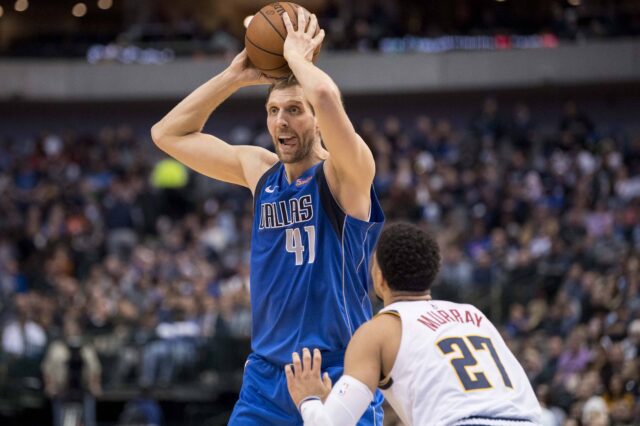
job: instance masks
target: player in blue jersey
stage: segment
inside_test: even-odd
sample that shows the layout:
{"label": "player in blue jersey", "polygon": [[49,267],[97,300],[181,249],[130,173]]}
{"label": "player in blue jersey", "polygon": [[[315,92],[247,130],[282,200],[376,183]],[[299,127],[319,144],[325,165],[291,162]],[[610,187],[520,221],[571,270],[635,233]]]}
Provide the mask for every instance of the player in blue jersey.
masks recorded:
{"label": "player in blue jersey", "polygon": [[[285,13],[284,20],[288,31],[283,53],[295,77],[276,82],[266,77],[248,63],[246,52],[241,52],[225,70],[195,90],[152,128],[153,141],[164,151],[193,169],[210,177],[247,187],[254,195],[254,219],[252,239],[250,284],[253,320],[252,351],[246,365],[241,393],[230,420],[231,425],[299,425],[302,420],[288,393],[283,366],[291,360],[291,354],[305,347],[319,348],[322,352],[323,366],[335,382],[342,374],[344,351],[354,331],[371,317],[368,277],[370,255],[380,233],[384,217],[372,187],[375,169],[372,153],[353,127],[343,107],[339,90],[330,77],[311,62],[312,54],[324,37],[324,30],[313,36],[318,25],[316,17],[299,13],[296,31]],[[205,122],[218,105],[241,87],[271,83],[266,103],[267,125],[276,153],[254,146],[231,146],[214,136],[201,133]],[[365,425],[382,425],[381,396],[377,395],[358,424]]]}

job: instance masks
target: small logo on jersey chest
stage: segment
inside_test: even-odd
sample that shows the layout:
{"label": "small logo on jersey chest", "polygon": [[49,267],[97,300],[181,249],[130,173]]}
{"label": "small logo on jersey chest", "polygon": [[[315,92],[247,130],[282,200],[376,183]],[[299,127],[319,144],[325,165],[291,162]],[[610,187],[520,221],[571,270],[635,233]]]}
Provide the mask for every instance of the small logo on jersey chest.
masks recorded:
{"label": "small logo on jersey chest", "polygon": [[296,187],[299,187],[306,184],[307,183],[311,180],[313,176],[310,176],[304,179],[302,178],[298,178],[295,183]]}
{"label": "small logo on jersey chest", "polygon": [[265,188],[265,192],[269,193],[273,193],[278,187],[279,186],[273,186],[273,187],[270,185]]}

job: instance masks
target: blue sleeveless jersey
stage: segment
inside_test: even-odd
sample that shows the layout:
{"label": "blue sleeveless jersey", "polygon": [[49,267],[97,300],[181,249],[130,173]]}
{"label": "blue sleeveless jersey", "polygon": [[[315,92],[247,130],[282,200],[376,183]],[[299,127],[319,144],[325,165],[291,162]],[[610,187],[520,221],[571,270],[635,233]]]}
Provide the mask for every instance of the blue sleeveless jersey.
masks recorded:
{"label": "blue sleeveless jersey", "polygon": [[291,353],[304,347],[317,348],[323,351],[341,351],[345,349],[354,331],[363,323],[371,318],[372,311],[368,295],[370,279],[369,268],[370,257],[382,229],[384,215],[373,189],[371,189],[371,214],[368,223],[344,214],[331,194],[325,176],[322,162],[313,166],[291,183],[287,182],[284,165],[279,162],[263,175],[255,189],[250,278],[251,299],[253,320],[252,350],[272,363],[282,365],[291,362]]}

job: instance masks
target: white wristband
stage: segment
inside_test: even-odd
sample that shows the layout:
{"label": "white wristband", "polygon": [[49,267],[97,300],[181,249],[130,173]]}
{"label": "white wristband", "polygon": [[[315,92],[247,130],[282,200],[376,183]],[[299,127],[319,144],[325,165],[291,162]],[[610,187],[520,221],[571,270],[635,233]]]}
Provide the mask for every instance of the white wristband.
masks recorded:
{"label": "white wristband", "polygon": [[356,425],[358,421],[365,412],[373,397],[371,390],[363,383],[356,379],[350,376],[342,376],[334,386],[329,396],[324,404],[317,398],[303,400],[300,404],[300,411],[304,421],[305,426],[327,426],[334,425],[347,426]]}
{"label": "white wristband", "polygon": [[321,398],[317,396],[309,396],[300,401],[297,407],[299,412],[302,413],[302,409],[304,404],[311,401],[320,401],[321,404]]}

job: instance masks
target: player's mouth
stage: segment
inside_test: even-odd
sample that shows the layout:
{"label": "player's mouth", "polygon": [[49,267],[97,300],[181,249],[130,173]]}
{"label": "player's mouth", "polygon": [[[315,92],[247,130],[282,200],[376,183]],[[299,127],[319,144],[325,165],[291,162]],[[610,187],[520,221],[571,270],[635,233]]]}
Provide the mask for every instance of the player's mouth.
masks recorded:
{"label": "player's mouth", "polygon": [[297,137],[293,136],[280,136],[279,135],[278,140],[281,146],[290,147],[294,146],[296,145],[298,141]]}

